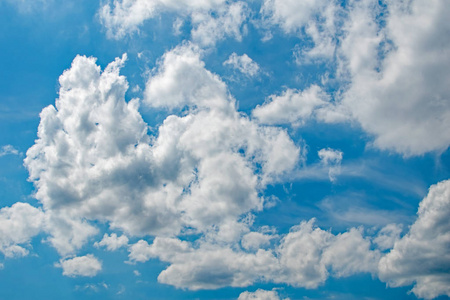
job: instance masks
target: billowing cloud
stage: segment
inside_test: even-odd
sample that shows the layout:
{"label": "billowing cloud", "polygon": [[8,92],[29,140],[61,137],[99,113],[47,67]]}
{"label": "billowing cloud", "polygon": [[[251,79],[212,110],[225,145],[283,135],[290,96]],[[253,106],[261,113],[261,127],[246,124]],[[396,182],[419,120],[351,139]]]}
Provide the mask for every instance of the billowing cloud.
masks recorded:
{"label": "billowing cloud", "polygon": [[413,292],[419,297],[427,299],[431,299],[441,295],[445,295],[450,296],[450,224],[448,220],[450,213],[450,181],[446,180],[430,187],[429,193],[425,199],[420,203],[417,219],[411,227],[408,233],[399,240],[396,241],[392,250],[384,257],[379,261],[379,278],[394,287],[414,284]]}
{"label": "billowing cloud", "polygon": [[92,277],[98,274],[102,269],[102,265],[100,261],[95,257],[91,253],[85,256],[81,256],[63,260],[61,260],[59,264],[56,264],[57,267],[61,267],[63,270],[63,275],[71,277],[77,277],[81,276],[86,277]]}
{"label": "billowing cloud", "polygon": [[[188,227],[195,232],[205,232],[218,227],[222,238],[229,239],[246,228],[238,219],[246,213],[263,209],[264,198],[259,194],[267,184],[275,181],[298,166],[300,151],[284,130],[257,125],[235,109],[235,102],[218,76],[205,69],[197,48],[189,43],[165,53],[154,76],[150,78],[145,91],[145,102],[148,106],[173,108],[191,107],[189,113],[183,116],[169,115],[159,128],[156,138],[147,134],[147,126],[138,111],[139,102],[136,98],[126,103],[123,97],[129,85],[124,77],[119,75],[119,70],[127,58],[117,59],[102,72],[93,58],[78,56],[60,78],[61,89],[55,106],[46,107],[42,112],[36,144],[28,150],[25,162],[37,190],[36,197],[42,204],[49,223],[49,240],[62,256],[76,253],[98,230],[91,222],[96,220],[107,221],[111,228],[118,228],[129,236],[142,235],[174,235]],[[196,74],[194,83],[187,74]]]}
{"label": "billowing cloud", "polygon": [[235,69],[239,70],[242,73],[250,77],[254,77],[255,76],[259,73],[260,69],[258,64],[251,59],[247,54],[244,54],[240,56],[233,52],[229,57],[223,64],[224,65],[229,65]]}
{"label": "billowing cloud", "polygon": [[44,230],[45,219],[44,214],[41,209],[36,208],[26,203],[17,202],[10,207],[4,207],[0,209],[0,251],[7,257],[18,257],[27,255],[30,251],[23,246],[28,246],[32,238]]}

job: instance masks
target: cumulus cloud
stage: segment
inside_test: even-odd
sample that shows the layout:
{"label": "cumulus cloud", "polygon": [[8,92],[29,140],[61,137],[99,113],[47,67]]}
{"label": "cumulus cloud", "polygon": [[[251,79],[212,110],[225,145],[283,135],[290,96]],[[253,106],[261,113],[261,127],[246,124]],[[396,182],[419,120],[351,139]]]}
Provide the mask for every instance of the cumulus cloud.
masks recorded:
{"label": "cumulus cloud", "polygon": [[114,251],[120,248],[128,245],[128,239],[125,235],[121,235],[119,238],[116,233],[111,233],[113,234],[109,235],[105,233],[101,241],[99,242],[94,243],[94,246],[98,248],[99,247],[106,247],[108,251]]}
{"label": "cumulus cloud", "polygon": [[[274,247],[259,248],[248,242],[251,232],[241,236],[241,249],[238,245],[238,241],[234,243],[221,243],[208,236],[194,244],[174,238],[155,238],[152,244],[148,244],[145,240],[141,240],[130,247],[129,259],[133,262],[144,262],[152,258],[157,258],[170,264],[158,277],[159,282],[193,290],[206,289],[215,289],[227,286],[240,287],[248,286],[258,282],[271,282],[287,284],[298,287],[315,288],[324,283],[329,276],[343,277],[362,272],[376,273],[380,255],[378,250],[372,250],[371,240],[362,236],[362,230],[354,228],[341,234],[335,235],[314,226],[314,219],[293,227]],[[268,239],[259,235],[260,245],[264,247],[265,241],[275,238],[275,235]]]}
{"label": "cumulus cloud", "polygon": [[269,291],[267,290],[258,289],[254,292],[251,292],[247,291],[243,292],[239,295],[238,300],[278,300],[282,299],[289,300],[289,298],[280,298],[279,294],[278,293],[275,289]]}
{"label": "cumulus cloud", "polygon": [[330,96],[326,93],[317,85],[313,85],[302,91],[291,89],[287,89],[280,95],[272,95],[264,104],[256,106],[252,111],[252,115],[260,122],[264,124],[291,124],[294,126],[303,126],[308,120],[317,119],[327,121],[336,121],[347,117],[333,107],[330,101]]}
{"label": "cumulus cloud", "polygon": [[147,20],[154,18],[163,13],[174,13],[179,16],[175,21],[174,26],[179,28],[183,19],[189,18],[190,24],[192,24],[192,39],[203,46],[212,46],[218,41],[228,37],[233,37],[240,41],[242,35],[244,22],[248,17],[248,12],[247,5],[243,2],[235,2],[229,3],[223,0],[178,1],[170,0],[122,0],[107,3],[101,7],[99,14],[102,24],[106,27],[108,36],[116,38],[121,38],[128,34],[138,31],[140,26]]}
{"label": "cumulus cloud", "polygon": [[0,251],[7,257],[18,257],[27,255],[30,251],[23,247],[29,244],[32,238],[44,230],[45,219],[44,214],[41,209],[36,208],[26,203],[19,202],[9,207],[4,207],[0,209]]}
{"label": "cumulus cloud", "polygon": [[259,65],[250,58],[247,54],[243,54],[242,56],[238,56],[237,54],[233,52],[229,57],[223,64],[224,65],[229,65],[235,69],[239,70],[242,73],[248,76],[248,77],[252,77],[257,76],[260,70]]}
{"label": "cumulus cloud", "polygon": [[[420,155],[432,151],[445,151],[450,144],[450,133],[447,129],[450,124],[450,90],[448,85],[450,60],[449,50],[450,40],[447,33],[450,28],[446,18],[449,8],[443,0],[416,0],[408,2],[386,2],[384,6],[374,0],[351,1],[346,5],[341,7],[330,1],[288,1],[266,0],[263,9],[270,25],[279,25],[286,33],[293,34],[306,33],[313,42],[313,48],[295,48],[296,60],[301,63],[317,58],[328,58],[337,66],[336,75],[342,87],[334,96],[335,101],[324,108],[322,102],[317,100],[305,106],[303,101],[291,96],[298,93],[286,91],[286,95],[258,108],[254,114],[266,122],[299,124],[297,120],[311,116],[320,121],[329,122],[354,121],[361,125],[362,129],[374,138],[373,145],[380,149],[398,152],[406,156]],[[288,112],[286,108],[292,108],[293,112]]]}
{"label": "cumulus cloud", "polygon": [[95,257],[91,254],[87,254],[89,255],[71,258],[69,259],[61,260],[59,264],[56,264],[57,267],[61,267],[63,270],[63,275],[71,277],[77,277],[81,276],[88,277],[92,277],[98,274],[102,270],[102,265],[100,261]]}
{"label": "cumulus cloud", "polygon": [[414,284],[413,292],[419,297],[427,299],[431,299],[441,295],[445,295],[450,296],[450,255],[450,225],[447,218],[450,214],[450,181],[448,180],[431,186],[427,197],[420,203],[417,219],[411,227],[408,233],[400,239],[395,242],[392,250],[379,261],[379,278],[394,287]]}
{"label": "cumulus cloud", "polygon": [[450,39],[446,33],[450,28],[446,18],[450,9],[444,1],[437,0],[431,1],[416,0],[407,3],[388,2],[387,10],[384,14],[386,26],[380,28],[377,18],[375,1],[360,1],[353,4],[345,26],[346,34],[342,41],[341,55],[343,68],[351,80],[350,88],[344,93],[342,102],[351,112],[352,118],[356,119],[364,129],[375,137],[374,145],[382,149],[393,150],[408,156],[421,154],[431,151],[444,151],[450,144],[450,133],[447,129],[450,124],[450,111],[449,107],[450,91],[448,84],[450,60]]}
{"label": "cumulus cloud", "polygon": [[[247,227],[238,219],[248,212],[262,210],[265,200],[260,194],[267,184],[278,180],[296,167],[300,157],[300,150],[284,130],[259,125],[237,111],[235,102],[218,76],[205,69],[198,48],[188,43],[167,52],[147,84],[144,103],[155,108],[181,109],[188,105],[190,113],[168,116],[158,130],[157,136],[148,135],[147,126],[138,111],[139,99],[125,102],[124,95],[128,87],[127,80],[118,73],[127,56],[117,59],[101,71],[93,58],[78,56],[60,78],[60,90],[56,105],[42,110],[37,142],[28,150],[25,164],[36,187],[36,197],[42,204],[48,220],[49,240],[62,256],[73,254],[98,232],[92,221],[106,221],[112,229],[118,228],[129,236],[142,235],[162,236],[175,235],[187,228],[196,232],[219,231],[218,238],[232,239]],[[112,236],[97,244],[112,248]],[[194,83],[187,74],[196,74]]]}

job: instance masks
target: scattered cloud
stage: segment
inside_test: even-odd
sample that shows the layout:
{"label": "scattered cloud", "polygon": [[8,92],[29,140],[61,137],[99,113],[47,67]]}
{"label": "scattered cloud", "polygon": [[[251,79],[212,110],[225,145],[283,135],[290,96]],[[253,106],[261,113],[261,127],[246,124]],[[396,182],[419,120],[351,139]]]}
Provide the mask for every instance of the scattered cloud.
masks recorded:
{"label": "scattered cloud", "polygon": [[229,57],[223,64],[224,65],[229,65],[235,69],[248,76],[249,77],[254,77],[259,74],[260,70],[259,65],[255,62],[246,54],[239,56],[235,53],[233,52]]}
{"label": "scattered cloud", "polygon": [[11,145],[4,145],[6,146],[2,146],[0,150],[0,157],[7,155],[18,155],[20,154],[18,150],[16,149]]}
{"label": "scattered cloud", "polygon": [[318,155],[322,164],[325,166],[329,167],[328,175],[331,182],[335,182],[336,180],[336,176],[340,174],[341,170],[341,164],[343,157],[343,152],[338,150],[336,150],[329,148],[325,148],[327,149],[322,149],[318,151]]}
{"label": "scattered cloud", "polygon": [[311,85],[310,87],[302,91],[291,89],[287,89],[280,95],[274,95],[270,96],[268,101],[261,105],[258,105],[253,109],[252,114],[258,121],[264,124],[291,124],[296,127],[304,125],[308,120],[317,119],[329,122],[333,122],[346,119],[345,114],[335,109],[330,102],[330,96],[326,93],[317,85]]}
{"label": "scattered cloud", "polygon": [[62,260],[57,264],[54,265],[63,269],[63,275],[71,277],[77,277],[81,276],[86,277],[92,277],[97,275],[102,269],[102,265],[100,261],[95,257],[91,254],[87,254],[89,255],[76,257],[68,259]]}
{"label": "scattered cloud", "polygon": [[164,13],[174,13],[179,16],[175,19],[174,28],[174,33],[179,34],[183,20],[188,19],[192,26],[191,36],[194,41],[204,46],[214,46],[216,42],[222,40],[226,37],[233,37],[238,40],[241,40],[244,29],[244,23],[248,18],[249,13],[245,2],[230,2],[222,0],[193,1],[153,0],[121,0],[107,3],[100,8],[99,13],[100,19],[103,25],[107,30],[108,37],[119,39],[125,36],[139,31],[139,27],[147,20],[152,19]]}

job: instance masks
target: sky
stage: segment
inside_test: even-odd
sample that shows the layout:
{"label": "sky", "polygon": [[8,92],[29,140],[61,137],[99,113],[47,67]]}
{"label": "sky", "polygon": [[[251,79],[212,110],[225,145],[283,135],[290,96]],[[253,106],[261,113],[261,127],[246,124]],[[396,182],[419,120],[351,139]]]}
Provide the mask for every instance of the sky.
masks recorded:
{"label": "sky", "polygon": [[450,299],[450,67],[450,7],[446,0],[228,0],[0,0],[0,299]]}

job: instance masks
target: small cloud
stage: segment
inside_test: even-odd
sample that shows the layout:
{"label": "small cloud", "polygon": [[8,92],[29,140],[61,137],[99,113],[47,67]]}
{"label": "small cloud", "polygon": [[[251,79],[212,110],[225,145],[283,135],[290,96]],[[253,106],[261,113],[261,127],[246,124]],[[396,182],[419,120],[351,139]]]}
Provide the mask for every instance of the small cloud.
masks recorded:
{"label": "small cloud", "polygon": [[141,274],[138,270],[134,270],[133,272],[135,276],[139,276],[137,277],[141,276]]}
{"label": "small cloud", "polygon": [[91,254],[85,256],[75,257],[70,259],[60,260],[60,262],[54,265],[63,269],[63,275],[71,277],[75,277],[82,276],[91,277],[96,276],[101,269],[102,269],[102,265],[100,261],[95,257]]}
{"label": "small cloud", "polygon": [[250,58],[247,54],[243,54],[242,56],[238,56],[236,53],[232,53],[229,57],[223,64],[225,67],[225,65],[229,65],[235,69],[239,70],[241,72],[249,77],[254,77],[259,74],[260,69],[259,65]]}
{"label": "small cloud", "polygon": [[322,164],[329,167],[329,173],[328,171],[329,178],[331,182],[335,182],[336,180],[336,176],[340,174],[341,170],[342,169],[340,169],[343,156],[343,152],[338,150],[336,150],[329,148],[325,148],[327,149],[322,149],[318,151],[318,155],[320,159]]}
{"label": "small cloud", "polygon": [[7,155],[20,155],[21,153],[11,145],[6,145],[2,147],[0,151],[0,157]]}

